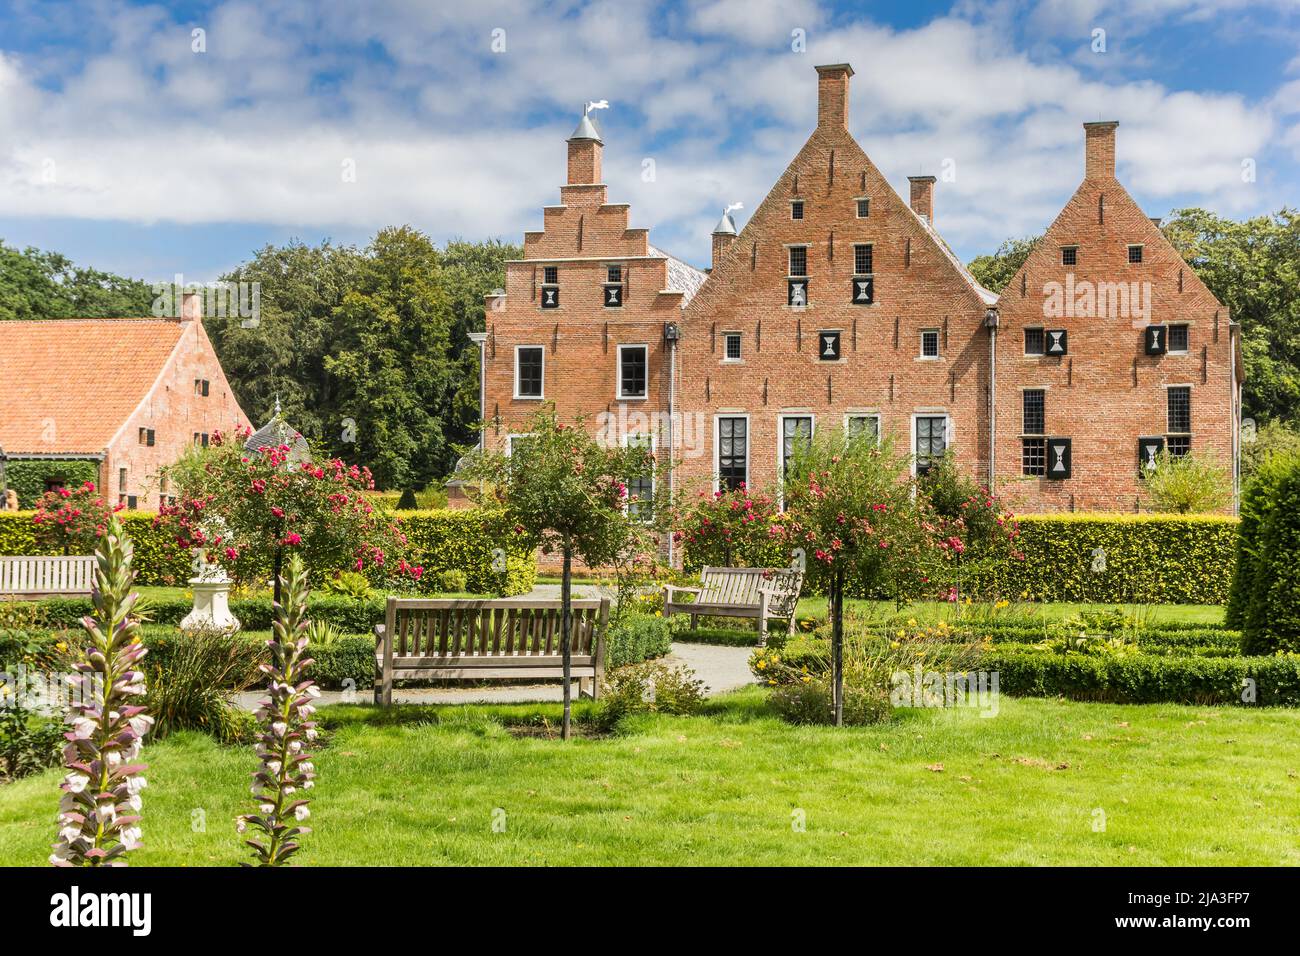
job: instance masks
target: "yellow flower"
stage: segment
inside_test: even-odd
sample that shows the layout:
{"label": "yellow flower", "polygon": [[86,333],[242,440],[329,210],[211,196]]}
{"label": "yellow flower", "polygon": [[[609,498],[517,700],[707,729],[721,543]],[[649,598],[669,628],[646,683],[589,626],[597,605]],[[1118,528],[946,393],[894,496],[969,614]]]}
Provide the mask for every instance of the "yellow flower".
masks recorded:
{"label": "yellow flower", "polygon": [[802,682],[806,684],[810,682],[811,678],[809,676],[805,676],[802,678]]}
{"label": "yellow flower", "polygon": [[917,620],[914,618],[910,618],[907,622],[908,626],[913,627],[917,626]]}
{"label": "yellow flower", "polygon": [[757,662],[756,667],[760,670],[765,669],[767,662],[761,659]]}
{"label": "yellow flower", "polygon": [[896,633],[898,637],[902,637],[905,636],[905,631],[902,629],[898,629]]}
{"label": "yellow flower", "polygon": [[67,645],[64,641],[60,641],[55,644],[57,650],[61,652],[67,650]]}

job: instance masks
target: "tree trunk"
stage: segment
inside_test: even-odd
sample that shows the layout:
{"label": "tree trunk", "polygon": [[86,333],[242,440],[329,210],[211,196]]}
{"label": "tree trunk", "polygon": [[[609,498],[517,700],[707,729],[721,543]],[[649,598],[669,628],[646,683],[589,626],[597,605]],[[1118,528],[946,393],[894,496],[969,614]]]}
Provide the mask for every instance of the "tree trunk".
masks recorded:
{"label": "tree trunk", "polygon": [[843,570],[836,568],[832,575],[831,592],[833,675],[834,725],[838,727],[843,725],[843,699],[844,695],[843,680]]}
{"label": "tree trunk", "polygon": [[561,645],[563,668],[563,712],[561,734],[563,740],[567,741],[570,736],[571,712],[571,639],[572,625],[571,602],[571,548],[567,546],[563,548],[563,564],[561,594],[562,612]]}
{"label": "tree trunk", "polygon": [[275,551],[273,562],[273,601],[278,605],[281,600],[281,578],[283,563],[283,551],[282,547],[277,547]]}

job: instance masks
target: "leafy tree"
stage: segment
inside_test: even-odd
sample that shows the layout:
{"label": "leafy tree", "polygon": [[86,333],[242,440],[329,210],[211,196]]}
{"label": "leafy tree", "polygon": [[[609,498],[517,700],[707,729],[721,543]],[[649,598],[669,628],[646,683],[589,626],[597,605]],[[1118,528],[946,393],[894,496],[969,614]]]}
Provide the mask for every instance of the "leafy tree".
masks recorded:
{"label": "leafy tree", "polygon": [[[256,325],[246,324],[238,317],[205,319],[205,327],[241,406],[258,426],[270,419],[278,399],[286,420],[305,436],[315,450],[343,453],[344,425],[324,363],[334,349],[339,332],[335,314],[348,291],[357,287],[364,257],[355,247],[335,245],[327,240],[314,247],[295,240],[282,247],[265,246],[251,260],[222,277],[224,281],[260,284],[260,317]],[[357,458],[355,448],[347,449],[349,458]]]}
{"label": "leafy tree", "polygon": [[1232,502],[1231,477],[1228,470],[1212,459],[1196,452],[1178,456],[1162,451],[1157,457],[1155,466],[1146,472],[1145,483],[1153,505],[1156,511],[1183,514],[1221,511]]}
{"label": "leafy tree", "polygon": [[930,519],[938,539],[939,549],[954,567],[953,584],[947,593],[950,600],[958,600],[963,576],[1012,560],[1024,560],[1024,555],[1015,547],[1020,531],[1013,515],[1003,509],[997,498],[985,485],[962,473],[953,455],[947,454],[917,481],[921,491],[926,495],[933,513]]}
{"label": "leafy tree", "polygon": [[563,556],[561,597],[562,603],[563,710],[562,739],[570,738],[571,699],[572,562],[575,555],[591,568],[611,565],[632,553],[646,550],[652,545],[648,527],[629,514],[627,479],[653,471],[654,461],[648,450],[638,445],[602,447],[588,432],[582,420],[568,426],[558,419],[553,404],[545,404],[526,427],[528,439],[514,441],[510,455],[489,451],[475,453],[462,475],[477,486],[476,494],[482,499],[504,507],[507,526],[513,521],[515,532],[527,547],[540,547],[544,554],[559,551]]}
{"label": "leafy tree", "polygon": [[334,405],[354,421],[357,456],[370,465],[378,483],[385,487],[422,485],[446,471],[455,459],[445,433],[444,411],[449,405],[455,385],[449,347],[450,310],[440,275],[440,257],[428,237],[408,227],[381,230],[369,247],[355,284],[334,312],[338,330],[334,351],[325,357],[325,369],[335,387]]}
{"label": "leafy tree", "polygon": [[62,254],[28,247],[20,251],[0,242],[0,321],[11,319],[36,319],[138,317],[150,315],[154,297],[150,286],[145,282],[86,267],[78,267]]}
{"label": "leafy tree", "polygon": [[1031,253],[1041,237],[1033,236],[1017,239],[1006,239],[993,254],[976,257],[969,264],[969,270],[984,287],[992,291],[1001,293]]}
{"label": "leafy tree", "polygon": [[907,455],[896,453],[890,438],[879,442],[872,436],[848,436],[842,431],[827,431],[796,447],[783,487],[787,519],[781,525],[791,546],[811,550],[810,560],[823,564],[829,572],[834,724],[843,725],[844,693],[844,589],[850,576],[899,600],[922,593],[938,555],[926,498],[916,493]]}
{"label": "leafy tree", "polygon": [[1294,420],[1300,405],[1300,211],[1284,208],[1277,213],[1237,222],[1202,209],[1177,210],[1163,226],[1163,231],[1214,295],[1229,308],[1232,318],[1242,326],[1242,348],[1246,377],[1243,387],[1243,414],[1264,423],[1276,418]]}
{"label": "leafy tree", "polygon": [[479,350],[469,339],[469,333],[485,331],[484,297],[495,289],[505,287],[505,262],[523,257],[522,247],[493,239],[477,243],[455,240],[447,243],[441,257],[441,278],[451,312],[450,351],[455,363],[455,385],[451,421],[444,426],[450,441],[463,446],[476,442],[479,417]]}
{"label": "leafy tree", "polygon": [[1241,473],[1243,481],[1248,481],[1264,468],[1270,459],[1279,456],[1300,456],[1300,427],[1276,419],[1256,428],[1252,437],[1243,427],[1243,439],[1241,447]]}

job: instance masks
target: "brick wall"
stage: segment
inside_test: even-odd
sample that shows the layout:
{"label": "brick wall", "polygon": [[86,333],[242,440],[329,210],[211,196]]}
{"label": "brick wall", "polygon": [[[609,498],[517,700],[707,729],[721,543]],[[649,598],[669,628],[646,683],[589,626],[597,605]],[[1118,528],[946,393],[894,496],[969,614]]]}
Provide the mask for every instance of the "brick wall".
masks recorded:
{"label": "brick wall", "polygon": [[[1191,447],[1232,467],[1235,421],[1232,369],[1234,351],[1228,314],[1114,177],[1116,124],[1085,124],[1085,179],[1001,297],[997,357],[997,460],[1000,491],[1028,510],[1137,510],[1144,500],[1143,482],[1138,478],[1138,437],[1167,435],[1167,388],[1191,386]],[[1027,388],[1044,390],[1047,434],[1072,438],[1072,478],[1058,481],[1021,475],[1022,393]],[[1188,348],[1182,354],[1146,355],[1144,337],[1148,324],[1187,323]],[[1025,356],[1025,327],[1067,330],[1067,354],[1061,357]],[[1142,263],[1129,263],[1129,246],[1141,245]],[[1064,248],[1074,248],[1075,266],[1063,264]],[[1087,293],[1109,283],[1090,307]],[[1130,300],[1126,310],[1117,283],[1123,283]]]}
{"label": "brick wall", "polygon": [[[110,502],[124,501],[124,496],[135,496],[138,509],[155,510],[160,504],[160,469],[179,459],[192,443],[194,432],[210,435],[218,430],[228,433],[249,423],[234,396],[200,320],[183,320],[186,326],[171,357],[150,393],[113,438],[101,467],[101,486]],[[154,430],[154,446],[140,441],[140,429]],[[195,380],[209,382],[207,397],[196,393]],[[121,488],[121,471],[126,468],[126,491]]]}

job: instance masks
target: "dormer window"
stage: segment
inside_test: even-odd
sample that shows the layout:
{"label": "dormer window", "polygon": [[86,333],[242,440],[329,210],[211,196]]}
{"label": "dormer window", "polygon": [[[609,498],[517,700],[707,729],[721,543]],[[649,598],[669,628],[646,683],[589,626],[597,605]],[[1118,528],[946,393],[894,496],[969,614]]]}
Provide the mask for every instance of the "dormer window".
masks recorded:
{"label": "dormer window", "polygon": [[791,220],[804,220],[804,201],[800,200],[791,201]]}

